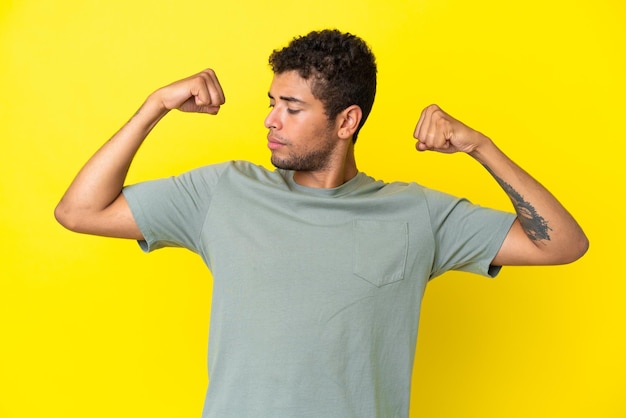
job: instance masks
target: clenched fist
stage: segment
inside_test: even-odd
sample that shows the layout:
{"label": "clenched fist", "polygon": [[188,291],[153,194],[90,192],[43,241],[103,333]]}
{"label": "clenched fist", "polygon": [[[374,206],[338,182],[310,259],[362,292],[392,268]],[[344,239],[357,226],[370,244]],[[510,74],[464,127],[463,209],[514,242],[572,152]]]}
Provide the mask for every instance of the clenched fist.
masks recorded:
{"label": "clenched fist", "polygon": [[446,113],[438,106],[434,104],[425,108],[421,114],[414,133],[414,136],[418,141],[415,148],[419,151],[431,150],[446,153],[462,152],[469,153],[473,152],[478,146],[490,140],[481,133],[469,127]]}
{"label": "clenched fist", "polygon": [[220,108],[225,102],[225,97],[221,86],[214,71],[209,68],[199,73],[173,83],[161,88],[154,93],[160,100],[164,108],[168,110],[177,109],[186,112],[197,112],[202,113],[217,114]]}

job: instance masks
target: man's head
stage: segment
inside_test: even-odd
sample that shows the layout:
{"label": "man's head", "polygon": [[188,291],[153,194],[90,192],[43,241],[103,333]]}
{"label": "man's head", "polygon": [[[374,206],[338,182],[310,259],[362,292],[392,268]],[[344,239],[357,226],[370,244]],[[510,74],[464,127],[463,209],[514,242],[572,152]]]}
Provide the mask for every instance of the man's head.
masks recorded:
{"label": "man's head", "polygon": [[329,120],[333,120],[338,114],[348,107],[354,105],[359,106],[362,112],[362,118],[358,128],[353,135],[354,142],[359,132],[370,112],[373,104],[376,90],[376,67],[375,58],[368,46],[363,40],[349,33],[342,33],[336,30],[324,30],[317,32],[312,32],[305,36],[294,38],[288,46],[280,50],[275,50],[269,58],[269,62],[275,74],[280,74],[289,71],[297,71],[299,75],[310,83],[313,95],[324,104],[325,112]]}

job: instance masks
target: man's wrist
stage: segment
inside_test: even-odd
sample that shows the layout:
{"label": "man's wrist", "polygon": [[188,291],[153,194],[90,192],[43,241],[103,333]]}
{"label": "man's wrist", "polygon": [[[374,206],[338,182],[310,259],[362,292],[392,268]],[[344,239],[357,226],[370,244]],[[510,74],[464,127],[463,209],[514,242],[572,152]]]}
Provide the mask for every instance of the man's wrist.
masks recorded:
{"label": "man's wrist", "polygon": [[133,116],[129,122],[134,122],[148,130],[152,129],[160,119],[166,115],[169,111],[164,105],[161,99],[156,93],[151,94]]}
{"label": "man's wrist", "polygon": [[483,165],[487,164],[490,158],[494,156],[499,150],[492,140],[488,137],[480,133],[478,134],[482,137],[480,141],[477,141],[478,145],[471,151],[468,154]]}

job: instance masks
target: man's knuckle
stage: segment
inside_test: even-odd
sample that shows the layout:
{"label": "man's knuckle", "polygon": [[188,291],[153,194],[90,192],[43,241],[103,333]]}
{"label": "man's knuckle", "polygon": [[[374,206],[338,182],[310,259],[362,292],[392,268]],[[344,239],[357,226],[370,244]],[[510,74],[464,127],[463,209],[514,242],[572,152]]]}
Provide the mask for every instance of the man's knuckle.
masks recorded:
{"label": "man's knuckle", "polygon": [[435,120],[435,124],[437,128],[438,129],[442,129],[446,127],[448,123],[448,122],[442,115]]}

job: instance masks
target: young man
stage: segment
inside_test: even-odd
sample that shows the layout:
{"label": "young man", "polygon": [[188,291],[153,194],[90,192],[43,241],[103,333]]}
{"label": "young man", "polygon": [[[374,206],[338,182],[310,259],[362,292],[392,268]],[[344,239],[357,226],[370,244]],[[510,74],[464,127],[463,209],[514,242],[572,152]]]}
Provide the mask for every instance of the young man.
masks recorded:
{"label": "young man", "polygon": [[422,112],[415,133],[418,151],[465,152],[488,169],[510,198],[518,215],[478,207],[463,200],[410,183],[382,183],[358,171],[354,156],[354,142],[372,107],[376,86],[375,58],[364,42],[353,35],[327,30],[294,39],[289,46],[270,55],[274,76],[269,92],[271,109],[265,121],[274,172],[242,161],[203,167],[176,177],[124,187],[125,175],[136,152],[152,128],[172,109],[216,114],[226,100],[215,73],[209,69],[155,91],[132,118],[84,165],[54,212],[60,223],[74,231],[99,235],[137,239],[146,252],[165,246],[183,246],[201,255],[214,277],[209,356],[210,383],[206,396],[203,417],[407,417],[409,408],[410,385],[421,299],[428,280],[453,268],[494,277],[502,266],[570,263],[583,255],[589,243],[578,224],[546,189],[505,156],[489,138],[461,123],[433,104]]}

